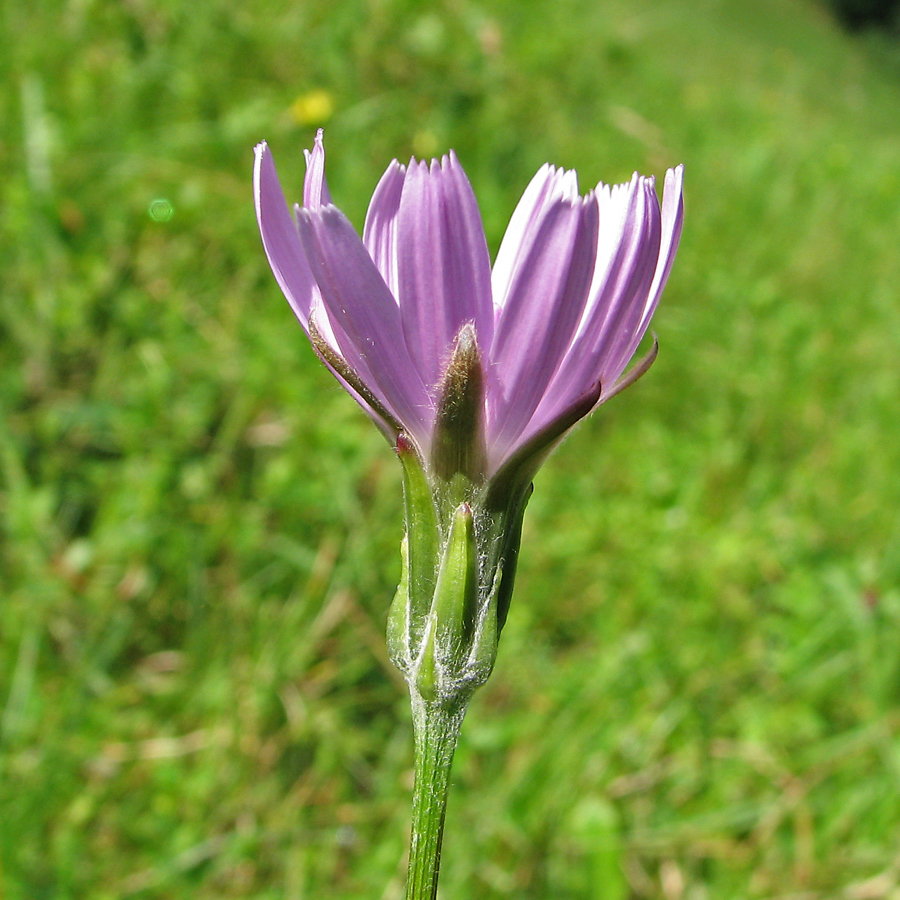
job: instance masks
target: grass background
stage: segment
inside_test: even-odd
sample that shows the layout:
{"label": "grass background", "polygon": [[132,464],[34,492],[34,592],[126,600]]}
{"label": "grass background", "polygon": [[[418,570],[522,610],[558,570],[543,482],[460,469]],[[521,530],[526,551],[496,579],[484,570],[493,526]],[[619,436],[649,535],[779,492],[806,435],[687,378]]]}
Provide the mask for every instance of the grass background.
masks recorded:
{"label": "grass background", "polygon": [[301,196],[303,146],[326,124],[331,192],[357,224],[388,160],[457,149],[478,194],[493,251],[523,185],[544,160],[578,169],[583,186],[686,163],[686,225],[681,250],[655,324],[662,352],[650,376],[578,429],[539,475],[526,523],[518,587],[494,676],[471,705],[453,776],[441,896],[577,899],[900,898],[900,436],[897,359],[900,354],[900,57],[885,39],[846,36],[812,0],[541,0],[524,5],[510,0],[293,0],[38,1],[3,5],[0,63],[0,892],[5,900],[402,898],[411,770],[411,735],[403,684],[384,654],[384,615],[399,573],[401,498],[398,467],[383,440],[318,364],[268,271],[255,226],[249,183],[253,143],[268,138],[290,195]]}

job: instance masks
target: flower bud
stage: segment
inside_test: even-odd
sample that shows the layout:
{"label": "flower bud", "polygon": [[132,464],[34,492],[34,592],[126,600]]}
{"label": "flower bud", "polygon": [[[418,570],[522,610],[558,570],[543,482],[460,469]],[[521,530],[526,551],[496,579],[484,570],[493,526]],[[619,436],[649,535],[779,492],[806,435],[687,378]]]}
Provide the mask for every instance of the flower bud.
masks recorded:
{"label": "flower bud", "polygon": [[[478,580],[481,573],[473,510],[465,501],[458,506],[452,516],[430,597],[424,597],[425,582],[414,588],[410,550],[414,541],[412,525],[402,545],[403,570],[400,584],[389,614],[388,641],[390,656],[422,698],[430,702],[457,703],[485,681],[490,673],[496,656],[498,632],[497,609],[501,567],[494,570],[488,592]],[[426,598],[429,603],[427,615],[421,616]]]}

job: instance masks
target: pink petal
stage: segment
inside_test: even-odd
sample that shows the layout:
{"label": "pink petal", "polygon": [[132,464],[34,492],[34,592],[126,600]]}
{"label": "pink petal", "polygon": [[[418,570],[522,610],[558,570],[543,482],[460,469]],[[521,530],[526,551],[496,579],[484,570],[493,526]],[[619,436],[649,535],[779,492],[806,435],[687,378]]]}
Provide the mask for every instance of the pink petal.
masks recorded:
{"label": "pink petal", "polygon": [[[490,355],[495,377],[490,383],[492,394],[489,415],[489,452],[494,459],[502,457],[517,440],[531,418],[561,361],[583,312],[594,269],[597,248],[598,218],[596,205],[591,196],[582,202],[573,181],[559,173],[549,199],[520,233],[523,242],[509,268],[508,287],[499,310],[494,342]],[[568,180],[576,195],[572,200]]]}
{"label": "pink petal", "polygon": [[661,220],[659,202],[656,196],[654,180],[650,178],[641,178],[641,184],[643,197],[645,230],[642,250],[632,283],[630,296],[627,290],[618,303],[609,305],[603,328],[596,339],[595,352],[602,355],[599,373],[603,385],[611,387],[621,374],[631,357],[636,346],[643,334],[639,329],[648,303],[649,291],[658,262],[661,239]]}
{"label": "pink petal", "polygon": [[397,250],[397,218],[406,170],[406,167],[393,160],[376,187],[368,209],[363,234],[363,242],[375,264],[395,298],[398,296]]}
{"label": "pink petal", "polygon": [[628,364],[645,334],[671,270],[680,239],[683,223],[683,164],[666,172],[661,215],[661,240],[652,283],[645,303],[640,312],[640,317],[628,340],[621,342],[618,354],[612,355],[607,365],[604,381],[605,388],[610,389]]}
{"label": "pink petal", "polygon": [[295,223],[289,212],[280,184],[272,155],[266,143],[262,142],[255,148],[254,182],[254,196],[258,223],[265,252],[276,279],[290,305],[306,330],[310,309],[318,297],[318,290],[301,244]]}
{"label": "pink petal", "polygon": [[400,314],[396,303],[349,220],[335,206],[325,206],[315,210],[299,210],[298,227],[309,264],[318,285],[342,356],[353,369],[360,371],[360,364],[372,374],[365,380],[376,396],[396,418],[406,426],[422,447],[427,447],[434,408],[403,341],[398,339],[401,334]]}
{"label": "pink petal", "polygon": [[495,306],[500,309],[505,301],[516,265],[518,255],[527,243],[526,236],[535,227],[546,204],[549,200],[554,187],[558,182],[557,169],[545,163],[531,180],[515,209],[503,237],[492,271],[492,289]]}
{"label": "pink petal", "polygon": [[312,152],[304,149],[307,171],[304,182],[304,192],[303,205],[307,208],[314,208],[332,203],[324,174],[325,156],[323,137],[323,129],[319,128],[317,132]]}
{"label": "pink petal", "polygon": [[490,279],[490,262],[483,228],[472,188],[453,153],[428,167],[424,162],[411,162],[406,172],[396,220],[397,296],[406,344],[427,389],[431,392],[439,382],[453,342],[461,327],[468,322],[474,322],[479,346],[489,346],[493,324]]}
{"label": "pink petal", "polygon": [[658,263],[648,302],[641,325],[644,333],[655,310],[670,273],[680,241],[683,227],[684,208],[683,197],[683,182],[684,166],[680,165],[666,172],[661,215],[662,238]]}
{"label": "pink petal", "polygon": [[643,312],[659,253],[659,212],[651,182],[636,175],[631,184],[612,190],[598,189],[597,198],[601,222],[597,269],[590,291],[590,298],[578,330],[540,404],[519,443],[545,426],[600,379],[619,338],[616,328]]}

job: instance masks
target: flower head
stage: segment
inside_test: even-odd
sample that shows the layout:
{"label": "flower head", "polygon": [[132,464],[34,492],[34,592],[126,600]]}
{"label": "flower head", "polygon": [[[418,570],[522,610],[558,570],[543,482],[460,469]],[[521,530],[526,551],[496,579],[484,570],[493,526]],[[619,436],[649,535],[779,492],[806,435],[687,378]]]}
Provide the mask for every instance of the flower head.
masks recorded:
{"label": "flower head", "polygon": [[532,179],[513,214],[492,269],[473,189],[453,151],[439,161],[392,162],[377,186],[369,206],[362,239],[331,200],[324,177],[324,149],[321,129],[312,150],[307,152],[303,205],[288,211],[269,148],[264,142],[256,148],[255,202],[264,247],[276,278],[323,361],[393,442],[403,432],[414,441],[423,459],[447,463],[447,410],[441,399],[449,396],[473,433],[464,463],[489,480],[517,455],[550,446],[579,418],[634,379],[622,374],[646,331],[671,268],[682,228],[682,166],[667,172],[662,206],[656,198],[653,179],[635,174],[630,183],[611,187],[602,184],[580,197],[575,173],[544,165]]}
{"label": "flower head", "polygon": [[257,146],[254,182],[257,216],[265,250],[277,280],[321,359],[394,444],[403,467],[407,528],[402,550],[403,576],[389,616],[389,651],[418,693],[437,702],[457,702],[489,675],[511,596],[524,513],[537,467],[572,424],[639,377],[652,364],[656,350],[623,375],[648,327],[672,265],[682,228],[682,166],[668,171],[661,206],[652,179],[635,174],[630,183],[579,194],[575,173],[544,165],[533,178],[513,214],[492,269],[475,195],[454,153],[430,162],[390,163],[370,202],[362,238],[331,200],[324,176],[325,156],[321,129],[306,159],[303,205],[289,212],[267,144]]}

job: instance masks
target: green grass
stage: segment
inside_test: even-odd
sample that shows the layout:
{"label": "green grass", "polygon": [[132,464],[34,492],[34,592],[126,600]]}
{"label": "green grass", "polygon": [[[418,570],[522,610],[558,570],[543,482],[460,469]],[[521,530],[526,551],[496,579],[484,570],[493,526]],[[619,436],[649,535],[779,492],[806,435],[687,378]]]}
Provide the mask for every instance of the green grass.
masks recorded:
{"label": "green grass", "polygon": [[[800,0],[539,0],[425,5],[409,1],[43,2],[5,5],[0,41],[0,895],[6,900],[402,898],[412,747],[404,687],[384,652],[385,611],[400,571],[401,499],[398,467],[383,440],[318,364],[266,267],[249,196],[252,145],[267,137],[294,197],[316,121],[300,126],[289,113],[296,98],[322,88],[335,102],[327,127],[330,189],[358,225],[379,174],[392,157],[456,148],[480,199],[492,249],[525,183],[544,160],[578,169],[583,186],[686,163],[686,229],[673,277],[656,320],[661,358],[643,382],[582,425],[540,473],[526,522],[518,586],[494,676],[472,703],[453,774],[442,879],[443,898],[545,900],[891,899],[900,895],[900,436],[897,361],[900,350],[900,70],[897,47],[843,35],[818,5]],[[159,223],[147,212],[159,198],[171,204],[172,219]]]}

